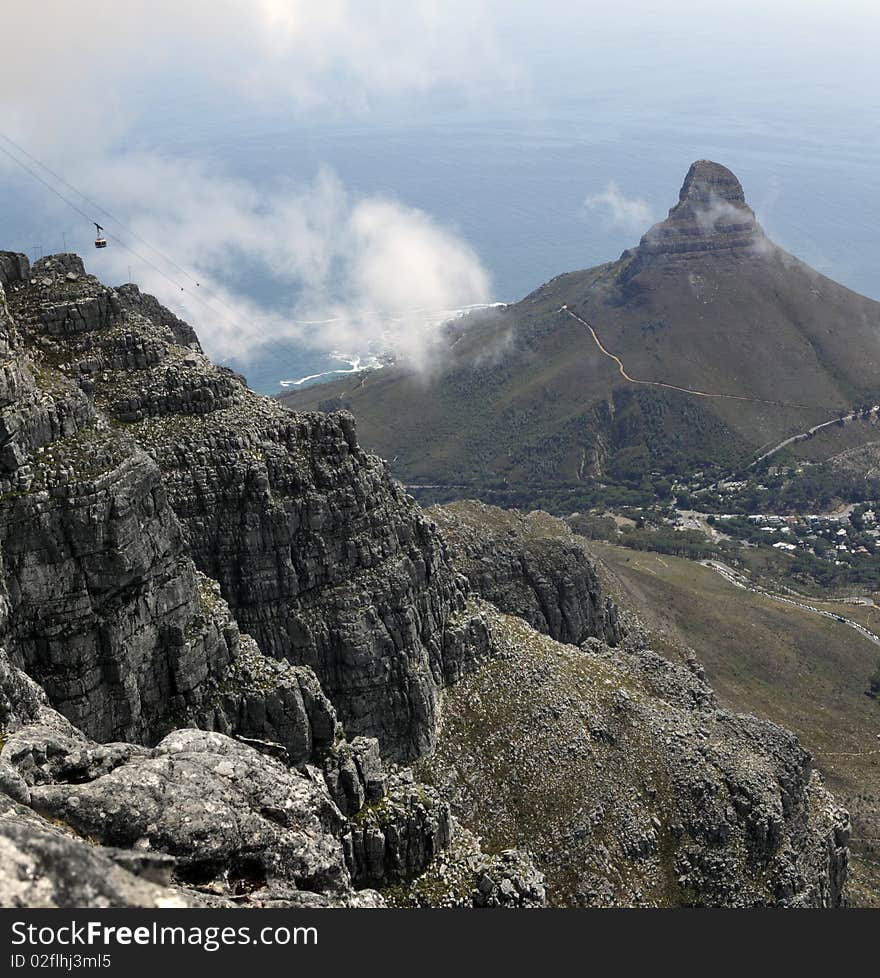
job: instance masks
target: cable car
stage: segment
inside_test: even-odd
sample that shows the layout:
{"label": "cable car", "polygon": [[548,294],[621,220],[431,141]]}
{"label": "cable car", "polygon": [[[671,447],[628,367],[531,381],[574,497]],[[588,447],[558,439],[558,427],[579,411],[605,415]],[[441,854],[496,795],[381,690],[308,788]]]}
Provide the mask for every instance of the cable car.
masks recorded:
{"label": "cable car", "polygon": [[107,241],[103,234],[104,228],[95,222],[96,231],[95,248],[103,249],[107,247]]}

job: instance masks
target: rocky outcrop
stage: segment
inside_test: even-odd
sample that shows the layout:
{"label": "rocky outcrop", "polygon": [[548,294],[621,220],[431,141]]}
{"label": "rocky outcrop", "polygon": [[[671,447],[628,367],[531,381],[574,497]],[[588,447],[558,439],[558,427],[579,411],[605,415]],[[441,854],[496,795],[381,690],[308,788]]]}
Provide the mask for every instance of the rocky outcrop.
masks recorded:
{"label": "rocky outcrop", "polygon": [[474,501],[465,501],[431,508],[428,513],[441,530],[451,549],[457,567],[467,577],[473,591],[506,613],[522,618],[536,629],[564,643],[578,644],[590,637],[597,637],[615,646],[621,639],[621,628],[616,607],[604,594],[593,561],[564,522],[541,512],[521,513],[514,510],[504,510]]}
{"label": "rocky outcrop", "polygon": [[543,874],[536,868],[532,859],[519,850],[505,850],[494,855],[487,855],[481,850],[478,838],[457,824],[451,846],[437,856],[422,875],[404,885],[387,888],[383,891],[390,905],[396,907],[459,907],[527,909],[540,908],[548,904]]}
{"label": "rocky outcrop", "polygon": [[116,289],[121,305],[127,310],[135,312],[147,318],[157,327],[170,329],[175,342],[182,346],[191,348],[201,353],[202,349],[194,329],[159,303],[157,299],[151,295],[141,292],[137,286],[130,282]]}
{"label": "rocky outcrop", "polygon": [[[81,768],[77,781],[63,780],[59,771],[51,782],[40,783],[35,779],[41,768],[23,762],[33,757],[33,733],[29,734],[26,753],[13,733],[2,753],[36,782],[31,787],[30,805],[36,810],[71,827],[81,836],[98,840],[104,846],[159,852],[174,857],[176,879],[196,884],[225,878],[233,894],[241,887],[279,881],[309,891],[341,892],[349,883],[338,835],[344,822],[323,785],[221,734],[179,729],[151,749],[127,745],[90,780]],[[41,756],[55,752],[75,753],[74,738],[45,732]]]}
{"label": "rocky outcrop", "polygon": [[[209,363],[179,319],[130,285],[115,292],[86,275],[74,255],[42,259],[10,286],[10,303],[26,351],[65,388],[97,409],[100,446],[88,449],[89,459],[106,453],[105,480],[72,495],[69,524],[84,522],[87,508],[97,528],[110,520],[118,498],[129,499],[128,520],[157,520],[155,549],[170,563],[182,545],[205,575],[217,581],[237,623],[272,657],[313,669],[350,735],[377,735],[385,755],[402,761],[418,757],[433,746],[437,690],[469,669],[485,653],[487,637],[479,622],[463,620],[467,586],[452,566],[442,542],[414,504],[388,476],[384,463],[360,450],[350,416],[295,415],[248,390],[238,375]],[[170,627],[186,633],[184,587],[171,581],[175,596],[160,603],[181,608]],[[223,667],[228,652],[192,648],[188,659]],[[97,736],[142,736],[119,720]],[[96,682],[78,692],[81,703],[91,699]],[[9,267],[27,267],[24,257],[8,256]],[[114,444],[127,461],[109,459]],[[83,672],[97,669],[84,652]],[[68,463],[67,446],[60,446],[59,463]],[[148,606],[155,598],[147,592],[137,599]],[[132,440],[150,457],[131,450]],[[117,646],[104,658],[120,658]],[[153,699],[165,698],[161,685]]]}
{"label": "rocky outcrop", "polygon": [[[135,442],[96,411],[89,395],[53,360],[64,347],[56,338],[28,353],[34,322],[81,353],[91,332],[113,331],[121,320],[121,306],[113,294],[85,279],[80,260],[66,255],[29,271],[24,257],[4,255],[0,288],[0,339],[8,356],[0,371],[0,569],[4,596],[0,633],[19,664],[45,689],[53,705],[93,739],[152,743],[177,724],[188,723],[279,742],[296,764],[320,756],[335,738],[336,716],[310,669],[268,662],[249,638],[244,641],[215,583],[199,574],[188,555],[181,526],[169,504],[159,468]],[[20,330],[6,300],[6,289],[15,291],[18,319],[25,312],[27,326]]]}
{"label": "rocky outcrop", "polygon": [[0,793],[0,897],[5,908],[54,908],[87,907],[109,908],[133,906],[151,908],[181,908],[205,905],[198,895],[170,888],[130,872],[120,866],[98,848],[91,846]]}
{"label": "rocky outcrop", "polygon": [[[14,849],[18,862],[40,863],[51,857],[60,861],[51,874],[51,889],[66,886],[67,874],[81,873],[79,896],[89,905],[150,904],[157,894],[126,886],[120,872],[111,873],[112,893],[92,879],[107,859],[135,876],[144,876],[188,890],[200,889],[228,899],[277,888],[323,894],[333,902],[354,894],[341,841],[347,822],[332,800],[322,778],[297,771],[247,745],[217,733],[188,729],[169,734],[154,749],[128,743],[95,744],[44,702],[22,718],[7,716],[0,760],[7,803],[0,821],[0,843]],[[8,880],[2,892],[4,905],[19,898],[34,900]],[[7,666],[5,686],[28,683]],[[180,897],[180,905],[192,905],[188,897]]]}
{"label": "rocky outcrop", "polygon": [[[383,906],[383,898],[368,887],[400,885],[425,872],[453,837],[449,808],[434,789],[417,784],[407,770],[385,771],[375,739],[338,740],[319,769],[306,764],[298,770],[266,751],[269,744],[246,743],[219,733],[193,729],[175,730],[153,748],[130,743],[95,744],[47,704],[43,692],[0,651],[0,848],[5,857],[0,873],[0,904],[10,906]],[[519,853],[507,856],[509,883],[498,885],[542,900],[543,892],[533,892],[537,873],[528,858]],[[478,867],[495,864],[477,848],[467,884],[478,895]],[[447,891],[440,887],[435,894],[439,902]]]}
{"label": "rocky outcrop", "polygon": [[420,875],[451,841],[452,829],[448,805],[433,788],[415,783],[411,771],[396,772],[390,779],[385,794],[375,803],[366,805],[351,819],[350,828],[344,840],[347,864],[355,883],[366,886],[386,886]]}
{"label": "rocky outcrop", "polygon": [[634,261],[626,274],[633,275],[650,263],[687,261],[708,253],[720,253],[728,257],[753,256],[772,248],[745,199],[744,191],[737,177],[724,165],[700,159],[691,165],[680,191],[678,204],[671,208],[666,219],[648,230],[633,253]]}
{"label": "rocky outcrop", "polygon": [[322,773],[330,794],[342,812],[350,817],[349,828],[344,839],[346,862],[353,880],[362,886],[387,886],[419,876],[451,841],[452,831],[448,806],[435,790],[415,782],[410,770],[385,771],[376,739],[359,737],[350,742],[342,742],[324,758]]}
{"label": "rocky outcrop", "polygon": [[418,766],[418,775],[450,795],[453,814],[492,850],[527,845],[545,876],[550,902],[565,906],[750,906],[833,907],[842,904],[850,821],[824,789],[808,754],[793,735],[769,723],[719,710],[710,689],[694,673],[636,645],[613,649],[593,638],[583,648],[561,645],[531,630],[522,620],[487,611],[498,652],[484,667],[444,693],[442,730],[435,755]]}
{"label": "rocky outcrop", "polygon": [[[0,902],[11,905],[418,906],[504,906],[652,904],[834,906],[843,900],[848,822],[823,789],[798,742],[777,727],[722,712],[695,671],[678,670],[623,633],[615,607],[604,598],[588,554],[559,520],[464,506],[436,513],[452,545],[390,478],[383,463],[360,449],[350,415],[296,415],[249,391],[237,375],[212,366],[179,320],[133,287],[110,290],[85,273],[76,256],[55,256],[30,267],[24,257],[0,253],[0,643],[0,764]],[[415,773],[391,762],[421,757]],[[470,596],[471,588],[518,618]]]}

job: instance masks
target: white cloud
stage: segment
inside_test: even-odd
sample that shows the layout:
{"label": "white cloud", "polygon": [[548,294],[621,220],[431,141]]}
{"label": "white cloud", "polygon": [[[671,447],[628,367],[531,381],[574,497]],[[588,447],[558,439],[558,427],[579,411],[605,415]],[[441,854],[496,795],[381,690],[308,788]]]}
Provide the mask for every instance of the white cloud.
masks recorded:
{"label": "white cloud", "polygon": [[[368,4],[352,0],[173,0],[131,0],[122,5],[103,0],[48,0],[37,7],[21,3],[3,14],[3,33],[14,40],[0,60],[0,127],[112,213],[119,213],[139,238],[158,245],[170,263],[96,213],[108,231],[132,246],[134,257],[116,242],[89,262],[101,277],[116,282],[132,278],[194,324],[207,350],[218,357],[252,357],[269,336],[331,349],[385,342],[420,367],[428,362],[439,311],[488,300],[490,281],[476,254],[456,233],[428,215],[399,202],[370,195],[351,197],[332,172],[320,172],[309,186],[255,186],[199,159],[180,159],[129,148],[144,104],[155,113],[151,98],[173,99],[178,88],[202,84],[235,99],[288,104],[290,112],[368,110],[372,102],[450,86],[466,93],[487,85],[507,85],[515,73],[499,56],[484,0],[383,0]],[[248,272],[257,273],[290,296],[288,315],[262,308],[245,294]],[[64,205],[46,193],[46,210],[61,213]],[[330,320],[313,329],[294,320]],[[16,172],[0,157],[0,177]],[[193,271],[197,287],[177,267]]]}
{"label": "white cloud", "polygon": [[604,192],[588,196],[584,202],[587,209],[592,212],[597,213],[607,226],[617,228],[627,232],[642,233],[653,223],[651,208],[645,201],[639,198],[628,198],[622,193],[617,184],[611,181]]}
{"label": "white cloud", "polygon": [[695,216],[698,226],[705,232],[711,232],[732,225],[747,223],[752,218],[744,210],[713,193],[708,202],[694,208]]}
{"label": "white cloud", "polygon": [[49,147],[68,137],[78,150],[87,140],[107,145],[127,130],[147,92],[173,99],[176,90],[185,91],[190,79],[197,78],[221,91],[280,104],[286,100],[292,108],[350,109],[368,106],[372,100],[421,92],[444,86],[475,94],[486,86],[509,86],[519,75],[514,64],[503,57],[495,41],[495,23],[488,0],[240,0],[131,0],[121,4],[105,0],[44,0],[39,4],[16,4],[2,14],[2,29],[6,40],[0,65],[0,99],[5,129],[37,146]]}
{"label": "white cloud", "polygon": [[[199,286],[145,246],[120,231],[118,236],[138,254],[135,258],[116,241],[92,263],[102,263],[101,276],[118,282],[127,279],[128,265],[135,264],[137,283],[166,301],[197,328],[206,350],[220,357],[231,355],[247,363],[268,343],[293,340],[319,349],[363,350],[368,345],[393,350],[419,369],[426,369],[433,357],[438,323],[459,307],[489,301],[490,281],[476,253],[453,232],[423,212],[379,196],[352,197],[332,172],[322,171],[310,186],[259,192],[249,183],[229,179],[198,164],[159,160],[151,156],[129,155],[104,163],[100,172],[105,201],[123,197],[134,184],[151,204],[128,225],[140,239],[165,243],[163,249],[200,282]],[[287,315],[261,309],[229,285],[256,269],[292,297]],[[107,229],[113,235],[116,226],[108,220]]]}

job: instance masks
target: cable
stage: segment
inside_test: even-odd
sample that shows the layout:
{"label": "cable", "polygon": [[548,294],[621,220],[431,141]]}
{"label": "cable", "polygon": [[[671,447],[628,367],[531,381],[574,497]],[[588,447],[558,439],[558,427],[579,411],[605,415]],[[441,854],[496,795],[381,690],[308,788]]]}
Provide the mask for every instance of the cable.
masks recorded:
{"label": "cable", "polygon": [[[134,257],[155,271],[176,288],[200,302],[210,311],[224,319],[232,326],[241,329],[240,322],[231,319],[213,306],[200,294],[190,291],[153,262],[132,248],[118,236],[105,230],[105,235]],[[0,151],[91,224],[97,223],[75,203],[26,164],[0,145]],[[279,341],[260,328],[254,320],[252,324],[264,339],[264,344],[275,347],[277,352],[289,355],[290,351],[279,345]],[[88,201],[86,195],[82,194],[64,180],[60,181]],[[212,296],[228,308],[232,308],[219,297]],[[224,362],[231,358],[227,355],[218,362]],[[148,245],[152,250],[161,255],[158,250]],[[47,172],[53,172],[46,167]],[[14,145],[13,140],[8,141]],[[98,208],[106,213],[103,208]],[[4,134],[3,138],[8,139]]]}
{"label": "cable", "polygon": [[[142,263],[155,271],[178,290],[195,299],[214,315],[218,316],[234,328],[244,332],[239,320],[226,315],[205,298],[206,292],[213,301],[226,309],[235,316],[237,311],[219,294],[202,288],[200,281],[183,266],[125,225],[118,217],[95,201],[53,170],[5,133],[0,132],[0,136],[19,152],[92,207],[109,218],[131,238],[137,241],[193,283],[199,291],[195,292],[187,288],[152,261],[135,250],[117,235],[105,231],[105,235]],[[92,217],[23,161],[0,145],[0,151],[90,223],[97,224]],[[294,347],[291,341],[280,340],[259,326],[260,320],[268,317],[249,317],[250,327],[262,337],[264,346],[272,348],[284,357],[290,356]],[[395,318],[425,312],[436,315],[433,310],[417,309],[394,313],[372,310],[361,315]],[[338,317],[334,319],[316,320],[290,320],[291,324],[301,326],[318,326],[340,321]],[[473,304],[465,309],[485,308],[487,304]],[[222,363],[230,359],[229,355],[217,361]],[[186,310],[180,310],[186,315]]]}
{"label": "cable", "polygon": [[87,195],[71,184],[63,177],[33,155],[5,133],[0,132],[0,136],[13,146],[21,153],[48,173],[56,180],[68,189],[74,192],[91,206],[108,217],[129,235],[149,249],[200,287],[200,282],[189,272],[172,258],[161,251],[136,233],[111,212],[93,200]]}

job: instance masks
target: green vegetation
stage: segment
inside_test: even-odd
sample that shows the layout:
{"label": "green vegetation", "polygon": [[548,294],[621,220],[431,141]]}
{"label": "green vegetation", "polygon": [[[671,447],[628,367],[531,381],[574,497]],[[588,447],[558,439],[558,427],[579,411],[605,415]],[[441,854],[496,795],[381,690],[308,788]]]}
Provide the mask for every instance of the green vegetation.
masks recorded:
{"label": "green vegetation", "polygon": [[880,699],[880,659],[878,659],[874,671],[869,678],[868,695],[875,699]]}
{"label": "green vegetation", "polygon": [[[640,553],[607,543],[593,542],[589,547],[613,573],[607,584],[624,605],[634,610],[649,629],[652,646],[666,657],[677,658],[680,647],[694,647],[723,706],[765,716],[796,732],[816,757],[816,762],[833,793],[852,812],[856,853],[856,890],[866,901],[872,886],[858,881],[880,873],[880,852],[874,840],[880,836],[880,794],[876,790],[878,767],[877,736],[880,731],[880,714],[874,701],[865,695],[866,683],[880,677],[876,646],[845,625],[749,591],[739,590],[710,569],[674,556]],[[823,606],[880,630],[879,609],[828,603]]]}
{"label": "green vegetation", "polygon": [[[466,498],[473,498],[492,505],[525,510],[539,509],[554,515],[565,516],[575,511],[600,508],[623,509],[650,505],[659,498],[652,481],[637,489],[604,482],[549,486],[523,484],[519,485],[506,485],[502,483],[478,483],[465,485],[421,487],[409,484],[406,489],[423,505],[440,504]],[[669,481],[663,478],[659,483],[665,487]]]}
{"label": "green vegetation", "polygon": [[567,521],[573,532],[587,539],[607,540],[611,541],[616,540],[619,534],[617,523],[612,517],[587,514],[576,513],[569,517]]}
{"label": "green vegetation", "polygon": [[761,513],[787,514],[825,512],[838,505],[863,503],[880,497],[880,478],[867,478],[860,472],[847,471],[831,461],[819,464],[777,468],[770,466],[750,477],[742,489],[732,492],[709,488],[698,492],[691,499],[695,507],[707,512],[748,514]]}
{"label": "green vegetation", "polygon": [[719,548],[711,543],[704,534],[696,530],[680,530],[672,527],[650,528],[631,527],[623,529],[619,543],[628,548],[641,551],[651,551],[699,560],[719,555]]}

